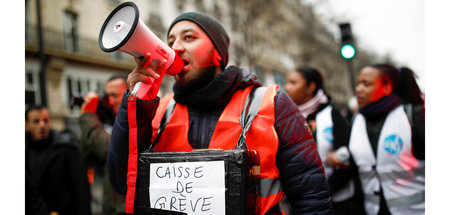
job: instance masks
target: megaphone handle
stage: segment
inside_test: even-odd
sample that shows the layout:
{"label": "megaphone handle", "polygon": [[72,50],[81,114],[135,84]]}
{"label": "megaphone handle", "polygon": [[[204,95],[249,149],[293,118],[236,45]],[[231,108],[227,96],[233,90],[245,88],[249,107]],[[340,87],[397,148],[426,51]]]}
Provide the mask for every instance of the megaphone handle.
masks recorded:
{"label": "megaphone handle", "polygon": [[134,87],[134,88],[130,94],[133,96],[136,96],[137,93],[142,83],[143,82],[137,82]]}
{"label": "megaphone handle", "polygon": [[[148,84],[141,82],[137,82],[134,87],[131,93],[132,96],[135,96],[140,99],[151,99],[149,98],[148,97],[148,92],[153,84],[154,80],[155,79],[151,77],[147,77],[150,84]],[[154,99],[153,97],[152,99]]]}
{"label": "megaphone handle", "polygon": [[162,83],[163,78],[165,74],[165,70],[164,70],[160,73],[160,77],[154,81],[149,90],[147,94],[151,100],[155,99],[159,91],[161,83]]}
{"label": "megaphone handle", "polygon": [[131,91],[131,95],[136,95],[137,98],[142,99],[152,100],[155,99],[159,91],[160,86],[165,73],[164,71],[156,81],[155,79],[149,76],[147,76],[148,80],[151,84],[147,84],[142,82],[137,82],[132,92]]}

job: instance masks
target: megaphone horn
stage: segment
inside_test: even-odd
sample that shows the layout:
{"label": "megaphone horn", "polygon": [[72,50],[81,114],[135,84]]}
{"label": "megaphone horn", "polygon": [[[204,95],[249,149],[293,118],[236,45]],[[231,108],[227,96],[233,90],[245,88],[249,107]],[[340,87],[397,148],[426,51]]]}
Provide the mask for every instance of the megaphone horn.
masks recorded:
{"label": "megaphone horn", "polygon": [[[144,23],[139,17],[139,11],[136,5],[132,2],[125,2],[116,7],[109,15],[103,24],[100,32],[98,40],[100,48],[104,51],[107,52],[119,51],[127,53],[135,57],[142,57],[147,53],[151,53],[152,59],[167,60],[165,71],[170,75],[174,75],[180,72],[184,65],[183,60],[166,44],[155,35]],[[148,77],[153,84],[151,86],[140,82],[138,82],[130,94],[140,98],[154,99],[158,92],[164,74],[160,74],[160,78],[156,80],[150,77]]]}

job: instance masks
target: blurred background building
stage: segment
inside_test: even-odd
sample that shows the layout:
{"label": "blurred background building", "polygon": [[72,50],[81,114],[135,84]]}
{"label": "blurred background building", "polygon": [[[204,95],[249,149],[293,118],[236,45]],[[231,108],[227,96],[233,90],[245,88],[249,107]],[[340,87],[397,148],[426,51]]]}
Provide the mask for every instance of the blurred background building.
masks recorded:
{"label": "blurred background building", "polygon": [[[345,109],[348,100],[353,94],[347,64],[340,54],[340,46],[339,35],[334,35],[324,27],[320,17],[313,13],[312,6],[300,0],[246,0],[134,0],[140,11],[140,19],[158,36],[166,42],[166,30],[170,23],[178,14],[188,11],[198,11],[212,15],[223,23],[231,38],[229,65],[237,65],[256,73],[265,85],[278,84],[283,88],[286,75],[296,67],[306,65],[316,67],[323,73],[325,80],[325,87],[333,99],[332,104]],[[128,73],[134,68],[134,60],[130,55],[118,52],[104,53],[98,46],[98,34],[105,19],[114,8],[125,0],[25,0],[25,90],[26,104],[44,104],[49,107],[53,127],[59,129],[69,129],[79,135],[78,120],[80,113],[79,107],[71,104],[71,98],[76,95],[83,95],[89,91],[102,91],[109,76],[117,72]],[[372,63],[373,54],[359,49],[353,63],[356,72],[363,66]],[[160,93],[164,94],[172,91],[173,77],[165,76]]]}

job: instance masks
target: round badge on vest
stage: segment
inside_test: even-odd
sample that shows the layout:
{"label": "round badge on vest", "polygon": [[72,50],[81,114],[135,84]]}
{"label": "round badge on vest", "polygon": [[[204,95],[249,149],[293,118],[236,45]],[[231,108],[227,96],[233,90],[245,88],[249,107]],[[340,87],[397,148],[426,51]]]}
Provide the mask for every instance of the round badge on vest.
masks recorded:
{"label": "round badge on vest", "polygon": [[393,134],[395,135],[391,135],[385,138],[383,145],[383,148],[389,153],[394,155],[398,155],[401,151],[403,147],[403,142],[401,138],[397,135]]}
{"label": "round badge on vest", "polygon": [[325,128],[323,132],[324,132],[324,137],[327,142],[331,144],[333,144],[333,127],[328,127],[326,128]]}

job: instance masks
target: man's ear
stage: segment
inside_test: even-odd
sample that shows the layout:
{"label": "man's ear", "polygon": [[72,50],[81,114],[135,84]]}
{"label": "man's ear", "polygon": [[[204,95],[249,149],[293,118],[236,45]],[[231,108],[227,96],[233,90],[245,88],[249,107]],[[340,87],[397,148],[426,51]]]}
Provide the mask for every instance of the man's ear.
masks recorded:
{"label": "man's ear", "polygon": [[214,50],[213,63],[215,64],[213,65],[220,66],[220,62],[222,59],[222,58],[218,52],[217,50]]}

